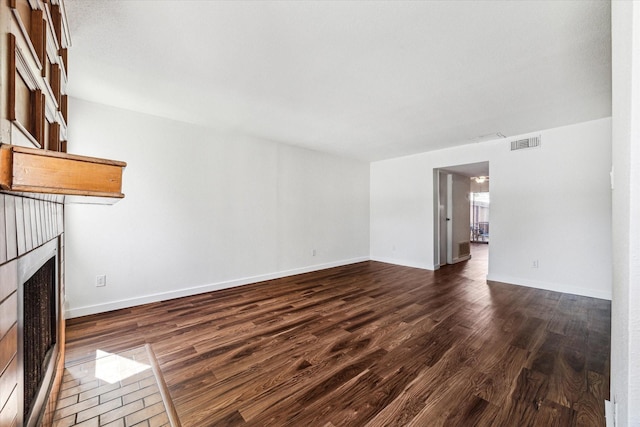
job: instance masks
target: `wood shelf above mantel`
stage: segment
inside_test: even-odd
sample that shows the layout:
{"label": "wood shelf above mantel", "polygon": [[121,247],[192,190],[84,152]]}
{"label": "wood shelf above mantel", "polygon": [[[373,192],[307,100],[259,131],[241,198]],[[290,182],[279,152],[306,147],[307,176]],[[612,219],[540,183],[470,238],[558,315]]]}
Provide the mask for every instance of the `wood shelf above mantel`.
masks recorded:
{"label": "wood shelf above mantel", "polygon": [[122,175],[127,163],[119,161],[76,155],[40,149],[27,148],[14,145],[0,144],[0,189],[8,192],[100,197],[116,201],[123,198],[122,189]]}

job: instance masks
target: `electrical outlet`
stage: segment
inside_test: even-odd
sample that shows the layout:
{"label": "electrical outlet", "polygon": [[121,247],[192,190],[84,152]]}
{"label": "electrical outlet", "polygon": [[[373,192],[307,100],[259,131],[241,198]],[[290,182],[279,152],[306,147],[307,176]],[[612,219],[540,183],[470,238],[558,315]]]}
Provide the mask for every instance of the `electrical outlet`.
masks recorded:
{"label": "electrical outlet", "polygon": [[98,287],[102,287],[106,286],[106,275],[100,275],[96,276],[96,281],[95,286]]}
{"label": "electrical outlet", "polygon": [[611,190],[614,190],[615,188],[615,180],[614,169],[612,165],[612,168],[610,172],[610,184]]}
{"label": "electrical outlet", "polygon": [[535,269],[539,268],[539,262],[536,258],[535,260],[533,260],[532,264],[532,268],[537,268]]}
{"label": "electrical outlet", "polygon": [[314,256],[315,258],[316,254],[316,249],[313,249],[312,252],[312,256]]}

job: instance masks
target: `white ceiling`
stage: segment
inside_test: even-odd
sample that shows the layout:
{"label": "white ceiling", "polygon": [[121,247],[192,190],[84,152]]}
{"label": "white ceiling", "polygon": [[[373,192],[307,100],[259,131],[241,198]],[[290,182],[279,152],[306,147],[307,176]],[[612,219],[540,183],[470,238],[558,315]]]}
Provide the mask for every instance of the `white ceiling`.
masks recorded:
{"label": "white ceiling", "polygon": [[610,2],[604,1],[296,1],[202,1],[66,0],[73,44],[70,54],[69,94],[83,99],[207,126],[218,130],[295,145],[368,161],[382,159],[469,143],[481,136],[498,132],[508,136],[610,116],[611,104]]}

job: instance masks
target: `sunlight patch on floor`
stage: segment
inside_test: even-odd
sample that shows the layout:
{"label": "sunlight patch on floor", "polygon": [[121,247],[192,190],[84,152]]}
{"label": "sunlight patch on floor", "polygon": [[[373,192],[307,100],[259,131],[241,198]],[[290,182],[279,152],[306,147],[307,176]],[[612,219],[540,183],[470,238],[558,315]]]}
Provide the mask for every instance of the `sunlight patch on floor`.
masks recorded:
{"label": "sunlight patch on floor", "polygon": [[151,366],[119,355],[106,352],[98,349],[96,352],[95,377],[111,384],[118,382],[151,368]]}

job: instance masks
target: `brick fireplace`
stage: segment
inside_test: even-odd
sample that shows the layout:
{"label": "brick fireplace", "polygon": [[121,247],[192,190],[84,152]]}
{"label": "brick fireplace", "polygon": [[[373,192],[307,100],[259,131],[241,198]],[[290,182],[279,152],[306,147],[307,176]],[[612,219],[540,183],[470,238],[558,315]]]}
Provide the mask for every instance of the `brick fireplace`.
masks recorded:
{"label": "brick fireplace", "polygon": [[52,424],[52,417],[59,384],[62,378],[64,341],[63,292],[64,279],[63,208],[59,196],[43,196],[39,199],[0,193],[0,425],[48,426]]}

